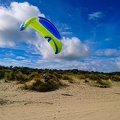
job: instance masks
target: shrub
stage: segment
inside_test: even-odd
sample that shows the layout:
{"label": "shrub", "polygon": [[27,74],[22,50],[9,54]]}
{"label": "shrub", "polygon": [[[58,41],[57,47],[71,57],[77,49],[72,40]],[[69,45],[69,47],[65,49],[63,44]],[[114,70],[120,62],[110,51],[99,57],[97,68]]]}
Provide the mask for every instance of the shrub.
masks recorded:
{"label": "shrub", "polygon": [[42,76],[37,72],[32,72],[28,77],[29,80],[31,80],[36,77],[38,77],[38,78]]}
{"label": "shrub", "polygon": [[103,88],[107,88],[111,87],[112,83],[111,80],[98,80],[97,79],[96,84],[95,86]]}
{"label": "shrub", "polygon": [[90,80],[100,80],[100,77],[99,76],[94,74],[90,74],[89,77]]}
{"label": "shrub", "polygon": [[56,76],[56,78],[61,79],[62,77],[62,75],[58,73],[54,72],[54,76]]}
{"label": "shrub", "polygon": [[76,77],[79,79],[85,79],[86,78],[84,74],[81,74]]}
{"label": "shrub", "polygon": [[5,77],[6,80],[15,80],[15,73],[11,71],[10,72],[6,72]]}
{"label": "shrub", "polygon": [[26,89],[38,91],[43,92],[51,91],[59,88],[60,87],[60,83],[56,82],[57,81],[50,80],[46,82],[43,82],[40,78],[36,78],[24,84],[24,88]]}
{"label": "shrub", "polygon": [[22,72],[17,72],[15,75],[15,79],[21,83],[23,83],[27,81],[28,79],[27,75],[26,74],[22,74]]}
{"label": "shrub", "polygon": [[64,80],[68,80],[71,84],[72,83],[75,81],[72,79],[73,78],[67,75],[65,75],[61,78]]}
{"label": "shrub", "polygon": [[71,79],[69,76],[65,75],[61,78],[64,80],[68,80]]}
{"label": "shrub", "polygon": [[5,71],[4,70],[0,70],[0,79],[3,79],[5,76]]}
{"label": "shrub", "polygon": [[113,75],[109,78],[111,78],[111,80],[116,81],[120,81],[120,76],[118,75]]}

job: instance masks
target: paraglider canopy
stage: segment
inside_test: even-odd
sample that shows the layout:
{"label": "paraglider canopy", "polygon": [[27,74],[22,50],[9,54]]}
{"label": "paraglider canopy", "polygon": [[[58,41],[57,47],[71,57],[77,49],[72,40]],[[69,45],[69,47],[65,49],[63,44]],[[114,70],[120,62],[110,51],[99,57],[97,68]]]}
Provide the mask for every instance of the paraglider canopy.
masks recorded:
{"label": "paraglider canopy", "polygon": [[57,29],[50,21],[45,18],[41,17],[33,17],[27,20],[23,23],[22,23],[20,27],[20,31],[24,30],[29,26],[33,28],[35,30],[48,41],[55,53],[56,54],[60,53],[60,52],[62,48],[61,36],[60,35]]}

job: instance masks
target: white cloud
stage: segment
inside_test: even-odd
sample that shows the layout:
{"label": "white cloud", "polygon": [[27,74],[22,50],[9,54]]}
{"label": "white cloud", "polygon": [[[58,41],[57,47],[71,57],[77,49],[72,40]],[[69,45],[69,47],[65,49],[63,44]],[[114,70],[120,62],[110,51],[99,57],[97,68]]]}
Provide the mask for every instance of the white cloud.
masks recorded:
{"label": "white cloud", "polygon": [[111,38],[106,38],[105,41],[111,41],[113,39]]}
{"label": "white cloud", "polygon": [[24,66],[33,67],[34,63],[31,62],[31,60],[25,59],[21,60],[23,59],[18,60],[10,58],[5,57],[7,58],[3,58],[1,59],[0,57],[0,65],[11,66],[11,65],[14,66]]}
{"label": "white cloud", "polygon": [[116,60],[116,63],[118,67],[118,71],[120,72],[120,58],[119,56]]}
{"label": "white cloud", "polygon": [[101,12],[95,12],[93,13],[88,15],[88,19],[91,20],[95,20],[103,17],[103,13]]}
{"label": "white cloud", "polygon": [[102,59],[98,58],[94,60],[92,58],[91,61],[89,64],[91,66],[87,67],[94,70],[94,71],[107,72],[111,72],[120,71],[120,63],[119,65],[120,61],[120,60],[116,61],[116,59],[110,58],[103,58],[105,59],[100,58]]}
{"label": "white cloud", "polygon": [[38,41],[35,41],[34,44],[39,51],[40,53],[43,57],[43,59],[56,60],[74,60],[88,57],[90,52],[88,46],[87,46],[81,42],[78,38],[74,37],[70,39],[71,38],[63,38],[62,41],[62,50],[59,54],[55,54],[52,49],[48,42],[42,38],[38,35]]}
{"label": "white cloud", "polygon": [[19,31],[19,28],[20,24],[26,20],[31,17],[41,15],[39,16],[43,16],[45,15],[41,14],[38,8],[34,6],[29,4],[28,2],[20,3],[16,2],[12,2],[9,7],[0,6],[0,46],[3,47],[10,47],[8,46],[12,47],[15,46],[16,43],[20,41],[21,43],[21,41],[25,41],[25,38],[27,38],[27,40],[35,39],[35,36],[30,34],[29,30],[28,28],[25,32],[24,30],[24,35],[23,33]]}
{"label": "white cloud", "polygon": [[61,24],[62,28],[65,30],[70,30],[72,28],[70,27],[66,24]]}
{"label": "white cloud", "polygon": [[26,58],[22,56],[17,56],[16,59],[21,60],[25,60]]}
{"label": "white cloud", "polygon": [[71,35],[73,33],[71,32],[61,32],[61,35]]}
{"label": "white cloud", "polygon": [[120,54],[120,50],[114,49],[106,49],[102,50],[98,50],[96,51],[96,55],[101,56],[118,56],[119,58]]}
{"label": "white cloud", "polygon": [[35,62],[35,61],[33,62],[29,59],[25,58],[27,59],[14,60],[16,59],[6,58],[0,59],[0,65],[11,66],[11,65],[18,66],[23,66],[35,68],[41,68],[45,69],[43,68],[52,69],[75,69],[91,71],[107,72],[111,72],[120,71],[120,57],[116,58],[118,59],[108,58],[103,58],[105,59],[94,58],[86,59],[83,61],[84,62],[75,60],[71,61],[64,61],[56,62],[52,62],[48,60],[40,60]]}
{"label": "white cloud", "polygon": [[[47,60],[41,60],[37,61],[37,65],[38,63],[37,67],[40,68],[38,67],[42,68],[43,66],[43,68],[56,69],[76,69],[90,71],[108,72],[111,72],[120,71],[120,58],[118,57],[117,59],[109,58],[99,59],[101,58],[95,58],[93,57],[89,59],[85,59],[82,61],[74,60],[70,61],[66,61],[54,62],[51,64],[51,61]],[[41,66],[42,64],[42,67]]]}
{"label": "white cloud", "polygon": [[81,40],[76,37],[72,37],[71,39],[69,38],[63,38],[62,43],[63,41],[63,49],[60,55],[61,59],[65,59],[72,60],[77,59],[84,58],[88,57],[90,52],[88,46],[84,44],[80,41]]}

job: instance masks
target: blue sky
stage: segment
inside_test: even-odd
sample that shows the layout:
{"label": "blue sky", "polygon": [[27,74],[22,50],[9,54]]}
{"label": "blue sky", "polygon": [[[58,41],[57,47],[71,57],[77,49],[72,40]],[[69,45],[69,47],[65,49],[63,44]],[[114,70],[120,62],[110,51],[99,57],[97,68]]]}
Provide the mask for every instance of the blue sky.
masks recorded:
{"label": "blue sky", "polygon": [[[120,71],[120,27],[120,6],[119,8],[120,0],[30,0],[26,1],[20,0],[0,0],[0,65],[11,66],[24,66],[37,68],[60,69],[76,69],[94,71],[107,72],[111,72]],[[35,16],[42,16],[48,19],[56,26],[60,33],[62,37],[63,48],[60,54],[56,55],[54,53],[51,49],[48,43],[36,32],[28,28],[24,32],[20,32],[19,29],[20,24],[29,18]]]}

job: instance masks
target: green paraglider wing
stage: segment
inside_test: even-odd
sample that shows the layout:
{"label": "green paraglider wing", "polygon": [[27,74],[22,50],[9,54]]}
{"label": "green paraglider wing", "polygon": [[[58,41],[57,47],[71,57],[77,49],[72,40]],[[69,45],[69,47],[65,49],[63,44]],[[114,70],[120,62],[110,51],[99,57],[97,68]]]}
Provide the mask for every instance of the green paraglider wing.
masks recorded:
{"label": "green paraglider wing", "polygon": [[56,54],[60,53],[60,52],[62,48],[61,36],[60,35],[58,31],[54,25],[48,20],[46,18],[40,17],[33,17],[29,19],[28,20],[21,24],[20,29],[20,31],[24,30],[29,26],[36,30],[41,35],[48,41],[55,53]]}

